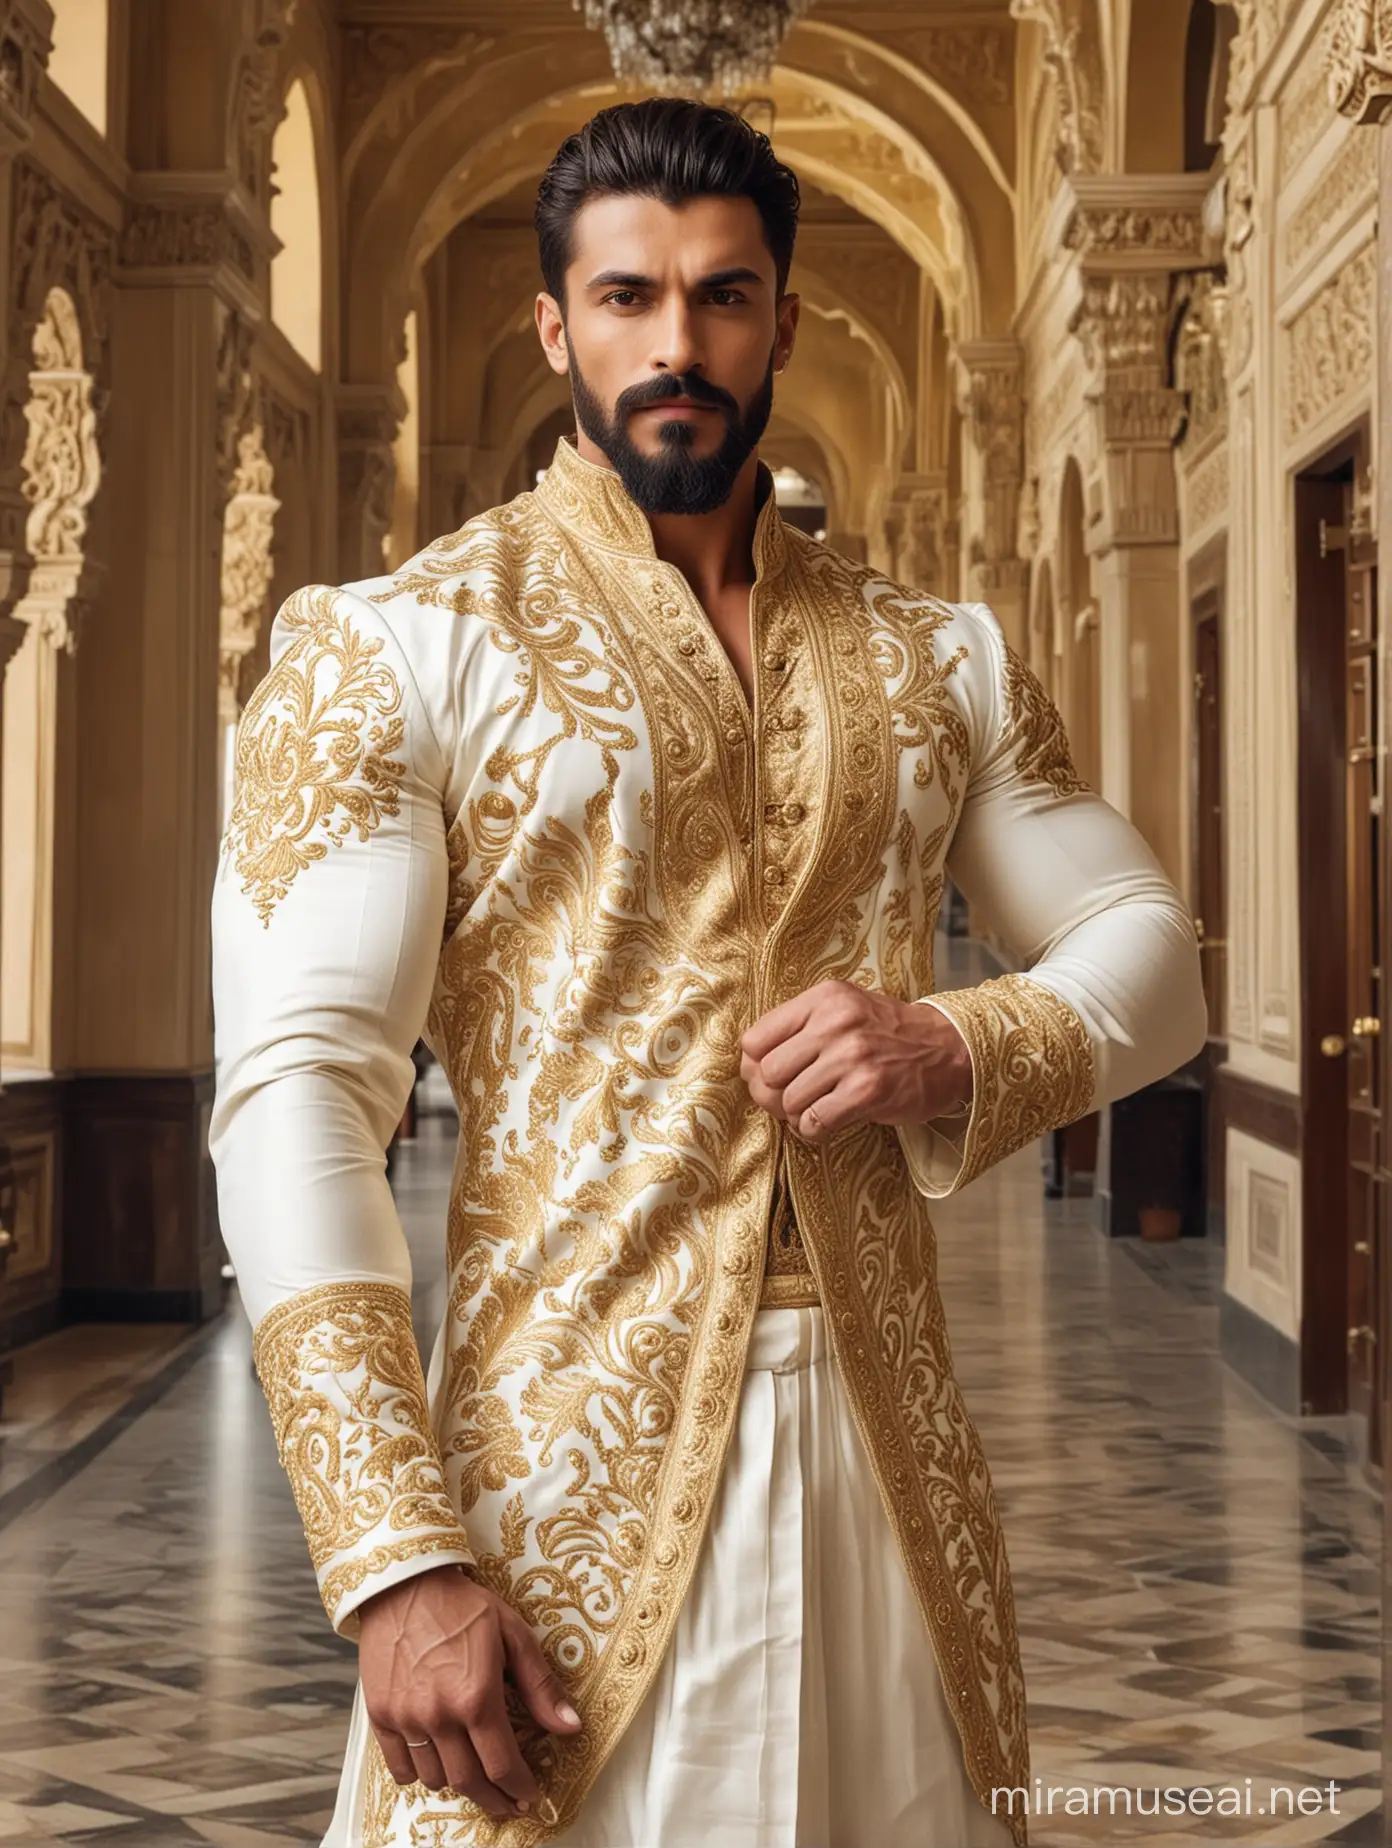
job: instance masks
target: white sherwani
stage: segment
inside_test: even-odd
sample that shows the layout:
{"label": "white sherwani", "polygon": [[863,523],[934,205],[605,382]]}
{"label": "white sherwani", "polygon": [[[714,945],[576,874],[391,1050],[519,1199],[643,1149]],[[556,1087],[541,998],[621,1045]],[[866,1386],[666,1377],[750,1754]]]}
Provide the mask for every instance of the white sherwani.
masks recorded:
{"label": "white sherwani", "polygon": [[[1179,897],[1134,829],[1076,778],[1056,713],[984,605],[946,606],[785,527],[768,492],[755,531],[753,706],[698,603],[615,476],[562,442],[542,483],[377,580],[297,592],[276,618],[272,669],[246,710],[213,912],[219,1085],[212,1132],[223,1227],[254,1327],[256,1356],[330,1619],[351,1636],[362,1601],[417,1571],[460,1562],[526,1616],[586,1722],[576,1738],[551,1737],[511,1707],[545,1800],[536,1816],[496,1825],[461,1797],[394,1785],[358,1708],[331,1844],[350,1848],[660,1848],[906,1848],[1024,1840],[1023,1817],[992,1818],[992,1790],[1028,1784],[1025,1708],[1008,1568],[987,1465],[952,1374],[927,1208],[1036,1136],[1175,1068],[1202,1045],[1205,1023],[1194,932]],[[761,1013],[826,978],[841,978],[949,1013],[972,1050],[975,1102],[963,1120],[907,1127],[851,1126],[813,1149],[755,1107],[739,1077],[740,1035]],[[426,1384],[410,1324],[408,1254],[383,1170],[422,1029],[449,1075],[461,1116],[448,1239],[449,1306]],[[932,944],[946,867],[1030,971],[934,996]]]}

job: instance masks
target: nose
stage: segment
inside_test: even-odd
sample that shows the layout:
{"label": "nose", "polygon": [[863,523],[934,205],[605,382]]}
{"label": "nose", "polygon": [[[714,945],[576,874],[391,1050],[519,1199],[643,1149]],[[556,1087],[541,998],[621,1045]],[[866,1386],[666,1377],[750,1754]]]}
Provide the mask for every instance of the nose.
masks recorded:
{"label": "nose", "polygon": [[675,295],[663,307],[654,324],[655,339],[650,360],[655,370],[683,375],[701,366],[704,357],[700,347],[696,321],[686,300],[680,295]]}

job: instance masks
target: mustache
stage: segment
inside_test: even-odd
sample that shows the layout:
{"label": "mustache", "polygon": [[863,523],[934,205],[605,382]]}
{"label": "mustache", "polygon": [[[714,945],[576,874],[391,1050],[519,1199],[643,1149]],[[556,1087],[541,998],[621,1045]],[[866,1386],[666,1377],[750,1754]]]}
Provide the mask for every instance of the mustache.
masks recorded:
{"label": "mustache", "polygon": [[740,408],[733,395],[698,374],[679,375],[663,373],[628,388],[619,395],[615,409],[621,417],[631,412],[677,398],[688,398],[694,402],[719,408],[736,417],[740,415]]}

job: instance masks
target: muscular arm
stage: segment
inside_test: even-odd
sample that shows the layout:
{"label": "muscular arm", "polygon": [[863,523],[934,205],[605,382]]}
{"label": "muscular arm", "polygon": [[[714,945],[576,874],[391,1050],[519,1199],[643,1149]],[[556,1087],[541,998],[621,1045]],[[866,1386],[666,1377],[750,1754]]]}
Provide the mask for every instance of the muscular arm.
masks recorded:
{"label": "muscular arm", "polygon": [[290,598],[274,624],[271,671],[248,705],[238,733],[235,807],[218,869],[212,916],[218,1086],[210,1132],[222,1227],[254,1331],[254,1354],[328,1614],[340,1634],[360,1636],[364,1694],[383,1751],[400,1781],[451,1782],[499,1815],[536,1796],[503,1708],[502,1669],[510,1663],[543,1724],[555,1724],[561,1690],[524,1622],[465,1572],[474,1560],[441,1459],[411,1319],[409,1253],[385,1174],[385,1149],[413,1083],[412,1053],[429,1005],[446,904],[445,750],[398,638],[383,613],[350,592],[314,585]]}

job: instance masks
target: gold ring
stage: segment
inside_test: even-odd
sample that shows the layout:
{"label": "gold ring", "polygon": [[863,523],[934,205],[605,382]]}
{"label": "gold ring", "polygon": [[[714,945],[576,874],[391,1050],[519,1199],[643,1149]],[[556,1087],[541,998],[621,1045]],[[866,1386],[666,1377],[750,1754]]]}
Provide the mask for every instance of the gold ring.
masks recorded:
{"label": "gold ring", "polygon": [[421,1749],[431,1746],[433,1742],[429,1739],[420,1742],[406,1740],[405,1742],[410,1749]]}

